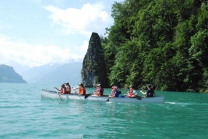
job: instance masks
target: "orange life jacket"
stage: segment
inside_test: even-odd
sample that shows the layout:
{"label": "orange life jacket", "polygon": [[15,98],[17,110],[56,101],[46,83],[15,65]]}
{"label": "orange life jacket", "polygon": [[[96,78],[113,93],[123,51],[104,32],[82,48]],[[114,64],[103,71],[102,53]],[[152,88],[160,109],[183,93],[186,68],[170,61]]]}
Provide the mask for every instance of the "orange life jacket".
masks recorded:
{"label": "orange life jacket", "polygon": [[86,91],[84,87],[80,87],[79,90],[79,94],[84,95],[86,94]]}

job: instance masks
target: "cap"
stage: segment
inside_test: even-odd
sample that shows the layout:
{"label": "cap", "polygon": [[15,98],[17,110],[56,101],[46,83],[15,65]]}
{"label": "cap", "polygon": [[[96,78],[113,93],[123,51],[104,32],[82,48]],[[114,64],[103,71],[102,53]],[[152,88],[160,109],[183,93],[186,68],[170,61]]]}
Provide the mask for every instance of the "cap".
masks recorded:
{"label": "cap", "polygon": [[81,83],[77,84],[80,86],[83,86],[83,84]]}
{"label": "cap", "polygon": [[97,84],[97,87],[100,87],[101,85],[102,84]]}
{"label": "cap", "polygon": [[64,83],[67,84],[69,84],[69,82]]}

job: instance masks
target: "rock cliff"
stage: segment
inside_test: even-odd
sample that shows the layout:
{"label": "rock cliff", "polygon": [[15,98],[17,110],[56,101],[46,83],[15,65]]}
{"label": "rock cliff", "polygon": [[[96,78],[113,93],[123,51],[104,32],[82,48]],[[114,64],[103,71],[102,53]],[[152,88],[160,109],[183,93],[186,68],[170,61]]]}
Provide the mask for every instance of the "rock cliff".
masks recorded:
{"label": "rock cliff", "polygon": [[107,87],[107,76],[105,63],[104,59],[103,48],[102,49],[100,38],[98,34],[94,32],[93,32],[90,39],[87,52],[84,58],[82,68],[81,75],[82,73],[82,80],[83,84],[87,87],[92,87],[96,85],[98,83],[102,84],[103,87]]}
{"label": "rock cliff", "polygon": [[2,64],[0,64],[0,82],[11,83],[26,83],[26,81],[22,79],[22,77],[18,74],[16,73],[12,67]]}

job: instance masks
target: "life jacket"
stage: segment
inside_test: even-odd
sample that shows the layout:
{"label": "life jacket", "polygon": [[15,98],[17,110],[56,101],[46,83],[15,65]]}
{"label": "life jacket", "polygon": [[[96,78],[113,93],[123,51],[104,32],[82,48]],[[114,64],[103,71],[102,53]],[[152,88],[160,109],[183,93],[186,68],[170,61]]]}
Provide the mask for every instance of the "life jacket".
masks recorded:
{"label": "life jacket", "polygon": [[70,92],[71,91],[67,90],[66,89],[65,94],[70,94]]}
{"label": "life jacket", "polygon": [[113,89],[112,92],[112,94],[110,95],[117,97],[119,96],[119,91],[117,89]]}
{"label": "life jacket", "polygon": [[147,97],[153,97],[154,91],[151,89],[147,91]]}
{"label": "life jacket", "polygon": [[134,93],[133,94],[133,90],[131,91],[129,91],[129,97],[133,97]]}
{"label": "life jacket", "polygon": [[104,88],[103,89],[102,87],[100,92],[102,97],[104,94]]}
{"label": "life jacket", "polygon": [[60,93],[64,93],[64,89],[66,94],[66,92],[65,88],[61,88],[60,91]]}
{"label": "life jacket", "polygon": [[84,87],[80,87],[79,90],[79,94],[85,95],[86,93],[86,91]]}
{"label": "life jacket", "polygon": [[111,95],[114,96],[116,92],[116,89],[113,89]]}
{"label": "life jacket", "polygon": [[102,88],[100,88],[96,90],[95,93],[96,95],[103,96],[104,89]]}
{"label": "life jacket", "polygon": [[71,93],[70,90],[70,86],[67,86],[66,91],[65,89],[65,94],[70,94]]}

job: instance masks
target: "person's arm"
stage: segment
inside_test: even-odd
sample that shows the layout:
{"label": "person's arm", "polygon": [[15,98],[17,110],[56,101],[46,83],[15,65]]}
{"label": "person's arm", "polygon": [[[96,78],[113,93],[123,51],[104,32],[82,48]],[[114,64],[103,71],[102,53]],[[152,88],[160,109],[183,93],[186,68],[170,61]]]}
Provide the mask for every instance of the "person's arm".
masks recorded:
{"label": "person's arm", "polygon": [[74,93],[75,94],[77,94],[76,90],[80,88],[78,87],[74,88],[73,87]]}
{"label": "person's arm", "polygon": [[74,88],[72,89],[75,90],[79,89],[79,87],[78,87]]}
{"label": "person's arm", "polygon": [[135,89],[133,92],[134,95],[137,95],[137,93]]}
{"label": "person's arm", "polygon": [[60,90],[58,88],[54,87],[54,89],[58,90],[59,92]]}
{"label": "person's arm", "polygon": [[143,92],[141,89],[140,92],[144,95],[146,95],[146,92]]}
{"label": "person's arm", "polygon": [[69,92],[71,95],[71,86],[69,86]]}

